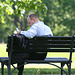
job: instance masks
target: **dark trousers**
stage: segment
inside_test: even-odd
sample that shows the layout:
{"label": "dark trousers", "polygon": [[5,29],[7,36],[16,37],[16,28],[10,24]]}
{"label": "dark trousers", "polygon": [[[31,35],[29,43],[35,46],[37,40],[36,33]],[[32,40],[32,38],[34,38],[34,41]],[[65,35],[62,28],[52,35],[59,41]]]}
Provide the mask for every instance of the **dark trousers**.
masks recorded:
{"label": "dark trousers", "polygon": [[29,58],[27,59],[32,60],[44,60],[46,57],[47,53],[29,53]]}
{"label": "dark trousers", "polygon": [[19,70],[18,75],[22,75],[24,67],[24,65],[23,65],[25,61],[25,60],[29,59],[30,60],[44,60],[47,54],[48,53],[12,53],[11,62],[11,64],[13,64],[17,63],[18,70],[18,72]]}
{"label": "dark trousers", "polygon": [[12,53],[11,58],[11,64],[17,64],[17,67],[19,68],[17,68],[19,72],[18,71],[18,75],[22,75],[22,74],[24,67],[24,63],[27,58],[28,60],[29,54],[27,53]]}

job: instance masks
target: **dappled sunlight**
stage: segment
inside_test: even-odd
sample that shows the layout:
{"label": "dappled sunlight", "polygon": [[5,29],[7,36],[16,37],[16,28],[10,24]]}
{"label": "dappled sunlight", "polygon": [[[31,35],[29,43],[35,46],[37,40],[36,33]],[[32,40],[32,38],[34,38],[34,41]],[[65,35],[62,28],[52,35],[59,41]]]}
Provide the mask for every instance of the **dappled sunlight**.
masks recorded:
{"label": "dappled sunlight", "polygon": [[7,44],[0,44],[0,57],[7,57],[8,55],[7,51],[6,53]]}

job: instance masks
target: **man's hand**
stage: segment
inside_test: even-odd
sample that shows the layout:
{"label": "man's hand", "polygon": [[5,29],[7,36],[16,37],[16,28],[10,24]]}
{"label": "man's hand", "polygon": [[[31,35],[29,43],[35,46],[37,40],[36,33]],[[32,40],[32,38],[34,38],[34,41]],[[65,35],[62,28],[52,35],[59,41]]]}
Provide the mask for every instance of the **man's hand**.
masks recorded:
{"label": "man's hand", "polygon": [[15,29],[14,34],[20,34],[21,31],[19,29],[18,33]]}
{"label": "man's hand", "polygon": [[20,34],[21,31],[20,30],[16,33],[19,34]]}

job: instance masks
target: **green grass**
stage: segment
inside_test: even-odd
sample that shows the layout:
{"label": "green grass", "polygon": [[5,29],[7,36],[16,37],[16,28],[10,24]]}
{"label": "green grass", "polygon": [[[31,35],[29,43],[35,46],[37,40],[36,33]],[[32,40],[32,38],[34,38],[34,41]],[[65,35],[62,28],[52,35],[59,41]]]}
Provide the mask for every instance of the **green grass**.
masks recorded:
{"label": "green grass", "polygon": [[[35,65],[33,64],[33,65],[25,65],[25,68],[23,73],[25,74],[35,75],[38,74],[39,75],[39,74],[55,74],[56,73],[56,74],[60,74],[60,69],[58,69],[55,67],[54,66],[50,66],[50,65],[44,65],[44,64],[40,65],[40,64],[37,64]],[[54,52],[51,52],[47,54],[47,57],[63,57],[63,56],[69,58],[69,53],[54,53]],[[0,57],[5,57],[8,56],[7,52],[6,52],[6,47],[7,45],[6,44],[0,44]],[[75,74],[75,53],[73,53],[73,55],[72,55],[72,60],[73,62],[72,62],[72,74]],[[17,70],[13,73],[13,75],[17,75],[17,72],[18,72]],[[5,75],[7,75],[7,69],[5,69],[5,71],[4,71]],[[64,69],[67,70],[66,65]],[[57,64],[60,65],[60,64]],[[5,68],[6,68],[6,67]],[[1,71],[1,70],[0,70]]]}
{"label": "green grass", "polygon": [[[23,75],[40,75],[40,74],[60,74],[61,71],[60,71],[60,69],[40,69],[41,68],[37,69],[37,68],[26,68],[26,69],[24,69],[24,71],[23,71]],[[7,75],[8,72],[7,69],[4,70],[4,75]],[[17,75],[18,71],[16,70],[13,73],[12,75]],[[75,74],[75,69],[72,69],[71,74]],[[67,69],[65,69],[67,71]],[[1,75],[1,72],[0,72]],[[1,70],[0,71],[1,71]]]}
{"label": "green grass", "polygon": [[5,44],[0,44],[0,57],[4,57],[8,56],[8,53],[6,51],[7,45]]}

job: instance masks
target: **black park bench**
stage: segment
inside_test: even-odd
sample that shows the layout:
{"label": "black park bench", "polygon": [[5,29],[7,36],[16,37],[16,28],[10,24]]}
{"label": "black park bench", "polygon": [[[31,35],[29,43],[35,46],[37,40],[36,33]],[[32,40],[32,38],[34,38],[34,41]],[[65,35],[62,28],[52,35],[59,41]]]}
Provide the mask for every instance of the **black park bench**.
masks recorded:
{"label": "black park bench", "polygon": [[[23,44],[27,44],[26,49],[20,50],[19,51],[18,47],[15,49],[12,48],[15,47],[11,45],[15,44],[15,41],[13,41],[16,37],[16,35],[12,35],[8,37],[8,44],[10,39],[11,43],[7,46],[8,53],[9,51],[9,56],[7,57],[0,57],[1,67],[1,74],[3,75],[4,65],[6,65],[8,69],[8,75],[11,75],[14,70],[17,69],[17,68],[13,66],[14,68],[11,72],[10,68],[11,70],[10,64],[11,66],[11,56],[12,52],[54,52],[52,53],[58,52],[62,53],[63,52],[67,52],[65,53],[69,52],[70,54],[69,53],[69,58],[64,57],[64,53],[62,58],[60,55],[59,57],[47,57],[43,60],[25,60],[25,64],[32,63],[41,63],[48,64],[58,67],[60,70],[61,68],[61,75],[63,75],[63,73],[64,71],[66,75],[71,75],[71,68],[72,58],[72,54],[75,50],[75,36],[60,36],[46,37],[43,36],[39,37],[35,37],[31,39],[29,39]],[[68,70],[68,72],[66,72],[63,68],[66,63]],[[59,63],[62,65],[60,66],[56,65],[55,63]]]}

